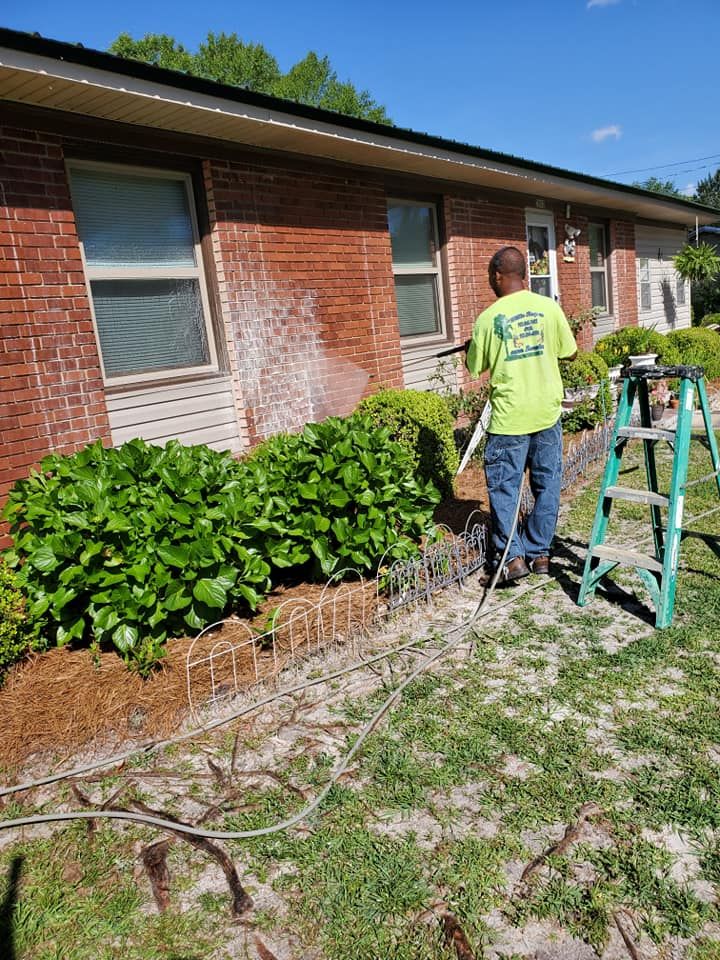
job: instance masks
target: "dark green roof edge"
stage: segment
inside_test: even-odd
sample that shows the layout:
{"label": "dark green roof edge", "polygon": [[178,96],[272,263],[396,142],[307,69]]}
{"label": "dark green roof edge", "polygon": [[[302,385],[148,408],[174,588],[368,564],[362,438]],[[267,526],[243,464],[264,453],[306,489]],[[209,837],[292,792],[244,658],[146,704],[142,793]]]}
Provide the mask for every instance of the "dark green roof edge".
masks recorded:
{"label": "dark green roof edge", "polygon": [[510,164],[530,171],[559,177],[668,203],[699,212],[713,214],[720,212],[718,208],[593,176],[588,175],[515,156],[416,131],[357,118],[194,76],[181,72],[155,66],[75,44],[45,38],[38,34],[0,27],[0,46],[154,82],[160,82],[174,87],[269,109],[281,110],[288,114],[342,126],[351,129],[395,138],[420,145],[449,150],[475,158]]}

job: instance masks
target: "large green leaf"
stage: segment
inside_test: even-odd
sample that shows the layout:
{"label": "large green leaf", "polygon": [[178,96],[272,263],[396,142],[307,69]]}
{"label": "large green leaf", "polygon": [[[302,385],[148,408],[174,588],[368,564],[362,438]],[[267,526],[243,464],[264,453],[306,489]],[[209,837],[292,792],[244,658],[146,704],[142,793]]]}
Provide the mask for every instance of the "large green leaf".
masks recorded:
{"label": "large green leaf", "polygon": [[210,607],[216,609],[224,609],[227,603],[227,591],[220,580],[205,578],[196,582],[193,588],[193,595],[196,599]]}
{"label": "large green leaf", "polygon": [[40,545],[28,558],[28,563],[35,568],[44,572],[48,572],[54,570],[57,566],[59,561],[52,549],[48,546]]}
{"label": "large green leaf", "polygon": [[117,627],[112,634],[112,640],[114,644],[121,652],[125,653],[131,650],[137,642],[138,638],[138,632],[136,626],[125,623]]}
{"label": "large green leaf", "polygon": [[165,563],[169,565],[181,568],[186,567],[189,562],[190,556],[188,548],[183,546],[163,545],[159,545],[156,550],[158,557]]}

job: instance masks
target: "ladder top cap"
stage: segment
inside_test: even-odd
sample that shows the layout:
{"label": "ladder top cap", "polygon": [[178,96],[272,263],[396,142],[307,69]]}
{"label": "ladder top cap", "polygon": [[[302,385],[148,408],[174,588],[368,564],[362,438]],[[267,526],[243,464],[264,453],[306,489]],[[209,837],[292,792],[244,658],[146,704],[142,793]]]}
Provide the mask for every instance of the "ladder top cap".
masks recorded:
{"label": "ladder top cap", "polygon": [[695,382],[704,377],[704,367],[694,365],[682,365],[664,366],[660,365],[646,366],[628,366],[623,367],[620,373],[620,378],[626,378],[652,380],[681,378],[682,379],[689,379]]}

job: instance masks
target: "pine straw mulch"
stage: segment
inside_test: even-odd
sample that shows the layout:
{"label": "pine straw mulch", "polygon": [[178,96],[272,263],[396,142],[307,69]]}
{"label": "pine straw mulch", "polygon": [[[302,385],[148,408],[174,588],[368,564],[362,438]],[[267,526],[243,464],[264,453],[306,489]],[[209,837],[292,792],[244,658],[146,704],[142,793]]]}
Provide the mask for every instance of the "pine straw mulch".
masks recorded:
{"label": "pine straw mulch", "polygon": [[[86,649],[56,648],[30,658],[11,670],[0,692],[0,715],[3,719],[0,741],[0,765],[13,768],[31,759],[55,757],[60,764],[80,748],[109,751],[124,743],[160,738],[176,730],[189,713],[186,663],[193,637],[184,637],[168,641],[166,654],[159,667],[146,681],[129,669],[114,651],[93,654]],[[361,590],[356,582],[350,603],[348,587],[306,583],[275,589],[264,601],[252,621],[235,618],[200,638],[193,649],[192,662],[203,661],[215,648],[221,655],[213,660],[215,690],[247,689],[260,680],[271,679],[292,659],[316,647],[318,636],[327,638],[331,623],[337,636],[346,637],[366,625],[374,615],[377,605],[375,581],[368,581]],[[248,626],[256,637],[266,631],[268,615],[282,602],[300,600],[294,610],[304,612],[294,619],[294,628],[278,625],[275,649],[249,637]],[[192,670],[192,696],[197,704],[210,697],[212,690],[208,660]],[[237,646],[234,657],[222,653],[225,643]],[[299,632],[305,633],[305,640],[298,641]],[[322,608],[316,607],[324,592]]]}
{"label": "pine straw mulch", "polygon": [[[129,670],[114,651],[94,655],[85,649],[58,648],[33,656],[10,671],[0,691],[0,715],[3,719],[0,740],[0,766],[7,768],[54,756],[60,764],[81,749],[110,751],[129,741],[141,742],[170,735],[189,715],[186,663],[193,637],[184,637],[168,641],[166,654],[159,668],[146,680]],[[321,631],[327,637],[329,618],[341,638],[366,625],[373,617],[377,604],[375,582],[365,584],[363,602],[358,595],[350,606],[346,598],[347,587],[305,583],[274,589],[251,620],[234,619],[201,638],[193,649],[193,663],[207,657],[225,641],[236,647],[235,657],[221,655],[213,661],[215,692],[236,688],[244,690],[260,680],[272,678],[294,657],[315,647],[318,634],[318,615],[315,606],[325,590]],[[483,466],[473,460],[456,481],[454,496],[446,499],[436,510],[435,521],[447,525],[455,535],[462,533],[471,514],[480,511],[474,520],[489,522],[489,510]],[[292,640],[288,628],[279,627],[275,652],[256,641],[248,642],[248,626],[255,636],[266,632],[268,615],[285,601],[298,600],[308,611],[296,620]],[[198,704],[213,694],[208,660],[193,668],[191,685],[193,704]],[[308,640],[297,643],[297,627],[306,625]]]}

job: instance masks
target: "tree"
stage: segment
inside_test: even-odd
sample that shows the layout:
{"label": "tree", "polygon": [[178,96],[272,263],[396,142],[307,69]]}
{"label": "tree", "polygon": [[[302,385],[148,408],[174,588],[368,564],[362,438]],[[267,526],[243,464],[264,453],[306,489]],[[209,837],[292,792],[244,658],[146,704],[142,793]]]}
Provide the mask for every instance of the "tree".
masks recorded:
{"label": "tree", "polygon": [[720,167],[715,173],[699,181],[696,189],[695,198],[698,202],[720,209]]}
{"label": "tree", "polygon": [[344,114],[391,125],[384,107],[376,102],[367,90],[358,90],[352,83],[339,81],[328,57],[320,57],[312,50],[283,75],[276,60],[262,45],[243,41],[236,33],[210,33],[194,54],[167,34],[147,34],[137,41],[127,33],[122,33],[110,44],[109,51],[119,56],[191,74],[257,92],[265,93]]}
{"label": "tree", "polygon": [[671,180],[662,181],[655,177],[650,177],[643,182],[637,181],[633,182],[633,186],[639,187],[647,190],[680,198],[686,197],[674,184]]}

